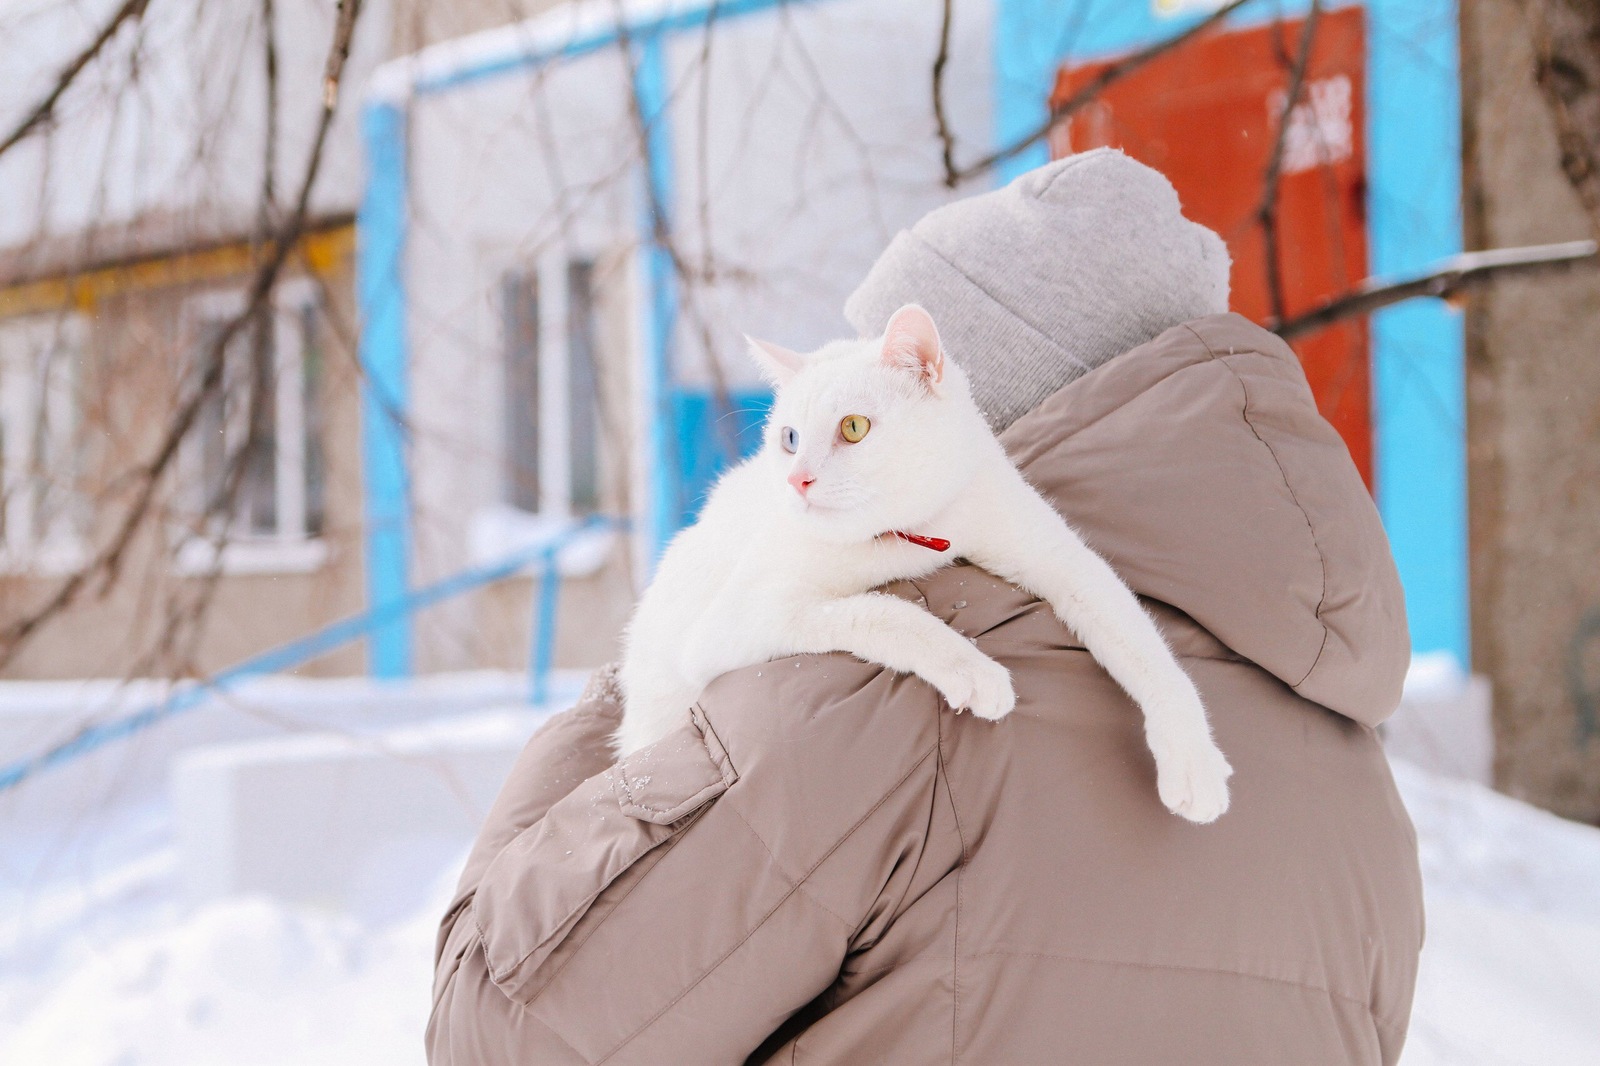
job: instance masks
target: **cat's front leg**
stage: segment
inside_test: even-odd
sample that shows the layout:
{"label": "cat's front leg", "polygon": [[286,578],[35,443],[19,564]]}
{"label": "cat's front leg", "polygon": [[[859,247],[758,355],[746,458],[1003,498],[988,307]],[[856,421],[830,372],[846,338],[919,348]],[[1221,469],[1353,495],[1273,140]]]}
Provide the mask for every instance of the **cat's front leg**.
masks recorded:
{"label": "cat's front leg", "polygon": [[1178,693],[1172,706],[1146,708],[1146,739],[1156,762],[1158,795],[1169,810],[1193,822],[1204,824],[1214,821],[1228,810],[1230,797],[1227,782],[1232,773],[1231,766],[1211,735],[1201,700],[1190,684],[1187,693]]}
{"label": "cat's front leg", "polygon": [[783,654],[782,637],[788,623],[787,612],[768,605],[769,595],[736,595],[724,592],[713,599],[702,613],[681,635],[681,652],[676,665],[683,677],[698,689],[725,673],[769,660]]}
{"label": "cat's front leg", "polygon": [[658,661],[642,661],[645,657],[631,653],[624,661],[620,679],[624,692],[624,713],[611,742],[619,757],[624,757],[664,737],[688,717],[690,705],[697,699],[703,686],[688,681],[677,671]]}
{"label": "cat's front leg", "polygon": [[843,651],[901,672],[915,674],[933,685],[955,710],[969,709],[979,717],[995,721],[1008,715],[1016,703],[1009,672],[968,640],[922,608],[898,598],[879,593],[866,593],[814,604],[797,612],[789,628],[787,643],[791,652],[816,653]]}
{"label": "cat's front leg", "polygon": [[1133,593],[1103,558],[1090,549],[1053,508],[1010,468],[984,485],[985,496],[969,501],[963,549],[970,560],[1043,598],[1083,641],[1087,649],[1137,703],[1144,714],[1146,738],[1156,763],[1159,795],[1170,811],[1197,823],[1213,821],[1228,809],[1231,766],[1214,740],[1200,694]]}

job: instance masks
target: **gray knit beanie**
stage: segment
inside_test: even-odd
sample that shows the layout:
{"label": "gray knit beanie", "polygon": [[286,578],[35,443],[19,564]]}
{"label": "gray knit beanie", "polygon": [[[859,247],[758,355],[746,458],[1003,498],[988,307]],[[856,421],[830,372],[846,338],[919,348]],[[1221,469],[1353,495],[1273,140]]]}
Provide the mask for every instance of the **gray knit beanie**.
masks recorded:
{"label": "gray knit beanie", "polygon": [[1001,189],[939,207],[895,238],[845,305],[847,320],[864,336],[880,334],[893,312],[905,303],[919,303],[933,315],[949,353],[968,375],[977,404],[997,433],[1075,378],[1184,321],[1227,310],[1230,260],[1225,244],[1214,232],[1184,218],[1176,192],[1163,175],[1114,149],[1098,149],[1058,160],[1022,175]]}

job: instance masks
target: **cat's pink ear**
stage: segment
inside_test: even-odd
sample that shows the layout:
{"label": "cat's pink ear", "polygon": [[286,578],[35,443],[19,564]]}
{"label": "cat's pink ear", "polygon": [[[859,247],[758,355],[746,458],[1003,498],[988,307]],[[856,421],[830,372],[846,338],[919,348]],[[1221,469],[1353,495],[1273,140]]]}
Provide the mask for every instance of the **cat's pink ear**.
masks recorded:
{"label": "cat's pink ear", "polygon": [[798,353],[771,342],[757,339],[744,335],[752,355],[765,377],[774,385],[783,385],[796,374],[804,365],[804,356]]}
{"label": "cat's pink ear", "polygon": [[944,354],[937,328],[928,312],[917,304],[909,304],[902,307],[891,316],[883,338],[882,359],[889,366],[915,372],[931,387],[942,381],[944,369]]}

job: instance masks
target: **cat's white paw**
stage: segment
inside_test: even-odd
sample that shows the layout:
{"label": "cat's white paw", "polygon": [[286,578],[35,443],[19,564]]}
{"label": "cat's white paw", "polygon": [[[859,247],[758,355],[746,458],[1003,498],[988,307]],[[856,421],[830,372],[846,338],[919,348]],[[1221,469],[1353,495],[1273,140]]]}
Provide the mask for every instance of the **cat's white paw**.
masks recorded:
{"label": "cat's white paw", "polygon": [[953,664],[938,686],[946,700],[956,711],[969,710],[976,716],[990,721],[1002,719],[1014,709],[1016,698],[1009,672],[1004,666],[973,648],[972,654],[961,656],[960,660]]}
{"label": "cat's white paw", "polygon": [[1179,743],[1162,744],[1152,740],[1151,746],[1156,759],[1158,792],[1162,802],[1172,812],[1190,821],[1201,824],[1213,822],[1228,810],[1230,798],[1227,782],[1233,771],[1226,758],[1209,735],[1203,734]]}

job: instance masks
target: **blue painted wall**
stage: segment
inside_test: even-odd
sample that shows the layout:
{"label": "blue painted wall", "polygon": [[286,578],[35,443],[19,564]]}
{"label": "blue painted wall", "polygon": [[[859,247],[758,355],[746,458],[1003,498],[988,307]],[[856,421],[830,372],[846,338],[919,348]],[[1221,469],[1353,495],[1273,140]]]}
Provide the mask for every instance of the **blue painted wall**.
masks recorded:
{"label": "blue painted wall", "polygon": [[693,522],[717,476],[729,465],[751,454],[760,446],[764,424],[773,399],[769,389],[730,390],[725,399],[720,401],[710,390],[677,389],[672,392],[671,420],[675,430],[675,465],[678,472],[674,513],[675,529]]}
{"label": "blue painted wall", "polygon": [[[1464,326],[1459,315],[1438,300],[1413,300],[1372,316],[1376,494],[1405,584],[1413,644],[1418,651],[1448,651],[1469,666],[1469,624]],[[1373,272],[1382,277],[1408,273],[1462,250],[1458,9],[1455,0],[1370,0],[1368,36],[1368,140],[1370,253]]]}
{"label": "blue painted wall", "polygon": [[[1376,497],[1405,586],[1414,647],[1419,652],[1444,650],[1469,663],[1464,342],[1460,318],[1439,301],[1417,300],[1381,312],[1371,319]],[[1456,0],[1368,0],[1367,127],[1371,268],[1377,276],[1399,275],[1424,267],[1461,249],[1461,159]],[[995,55],[997,145],[1008,144],[1035,129],[1047,116],[1048,96],[1060,63],[1123,53],[1179,32],[1204,14],[1160,19],[1149,0],[1070,4],[1047,0],[996,0]],[[1261,1],[1231,16],[1229,25],[1246,26],[1306,12],[1306,0]],[[1040,144],[1002,167],[1001,178],[1008,179],[1047,160],[1048,150]]]}

